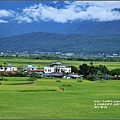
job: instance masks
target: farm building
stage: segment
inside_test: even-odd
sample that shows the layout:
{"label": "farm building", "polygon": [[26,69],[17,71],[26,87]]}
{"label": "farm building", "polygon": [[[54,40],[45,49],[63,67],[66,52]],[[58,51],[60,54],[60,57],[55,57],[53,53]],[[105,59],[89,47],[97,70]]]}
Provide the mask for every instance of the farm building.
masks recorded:
{"label": "farm building", "polygon": [[31,65],[27,65],[29,66],[24,66],[23,69],[24,71],[31,70],[37,70],[38,67],[33,66]]}
{"label": "farm building", "polygon": [[44,71],[45,75],[47,73],[54,73],[55,72],[55,68],[53,67],[44,67]]}
{"label": "farm building", "polygon": [[35,73],[39,75],[43,75],[44,71],[42,70],[27,70],[27,72],[31,74],[31,73]]}
{"label": "farm building", "polygon": [[62,78],[64,76],[62,74],[58,73],[47,73],[42,75],[45,77],[53,77]]}
{"label": "farm building", "polygon": [[0,71],[9,71],[7,72],[12,71],[18,71],[18,68],[16,67],[9,66],[5,67],[2,67],[1,66]]}
{"label": "farm building", "polygon": [[53,62],[55,63],[51,63],[50,66],[51,67],[44,67],[44,71],[45,75],[47,73],[63,73],[61,72],[67,73],[71,73],[71,67],[66,67],[68,66],[64,65],[60,62]]}

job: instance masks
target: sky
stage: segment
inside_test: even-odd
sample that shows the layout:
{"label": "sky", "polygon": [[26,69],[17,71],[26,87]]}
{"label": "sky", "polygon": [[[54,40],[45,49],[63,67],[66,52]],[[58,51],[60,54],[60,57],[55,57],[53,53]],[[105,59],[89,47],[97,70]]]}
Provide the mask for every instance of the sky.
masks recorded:
{"label": "sky", "polygon": [[7,24],[12,22],[13,21],[19,23],[17,24],[28,23],[43,21],[49,21],[53,22],[62,23],[73,22],[77,20],[89,20],[101,22],[107,21],[111,21],[120,20],[120,1],[78,1],[70,2],[66,1],[64,2],[60,2],[56,1],[50,2],[46,1],[48,2],[0,2],[0,24]]}

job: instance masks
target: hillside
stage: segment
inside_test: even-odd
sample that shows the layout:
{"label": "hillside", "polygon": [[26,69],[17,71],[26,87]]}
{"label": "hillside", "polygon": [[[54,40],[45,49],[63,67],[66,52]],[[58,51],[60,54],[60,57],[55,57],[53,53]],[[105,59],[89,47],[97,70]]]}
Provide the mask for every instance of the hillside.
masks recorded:
{"label": "hillside", "polygon": [[69,34],[81,34],[98,35],[105,35],[116,34],[120,34],[120,21],[114,21],[104,22],[88,21],[75,21],[71,23],[69,22],[62,24],[64,23],[49,22],[39,21],[41,22],[31,23],[27,23],[19,24],[15,22],[11,22],[10,24],[0,24],[0,38],[4,37],[13,36],[19,35],[26,34],[34,32],[43,32],[52,33]]}
{"label": "hillside", "polygon": [[90,21],[84,21],[80,23],[82,24],[78,24],[75,29],[70,32],[71,33],[80,33],[94,35],[105,35],[116,34],[120,34],[120,21],[119,20],[117,21],[110,21],[104,22]]}
{"label": "hillside", "polygon": [[67,35],[63,34],[47,33],[35,32],[37,33],[33,33],[21,35],[9,37],[3,38],[0,39],[0,43],[1,47],[0,48],[0,52],[13,51],[27,51],[32,52],[36,51],[49,52],[64,52],[62,53],[70,52],[82,54],[96,54],[100,53],[111,54],[115,53],[120,54],[120,46],[119,48],[120,42],[120,34],[116,35],[107,35],[101,36],[99,35],[93,36],[82,34],[71,34]]}

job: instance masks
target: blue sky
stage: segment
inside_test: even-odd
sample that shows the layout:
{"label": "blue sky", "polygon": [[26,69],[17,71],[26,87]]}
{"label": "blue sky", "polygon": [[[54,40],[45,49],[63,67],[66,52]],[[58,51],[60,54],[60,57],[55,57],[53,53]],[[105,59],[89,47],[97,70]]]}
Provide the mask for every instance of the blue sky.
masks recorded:
{"label": "blue sky", "polygon": [[[109,21],[120,20],[120,1],[88,1],[90,2],[84,1],[78,1],[70,2],[66,1],[64,2],[59,2],[55,1],[53,2],[0,2],[0,24],[2,23],[7,24],[13,21],[18,23],[19,24],[26,23],[30,23],[44,21],[48,21],[60,23],[67,23],[68,21],[71,22],[78,20],[89,20],[102,22],[105,21]],[[117,8],[117,11],[113,9]]]}

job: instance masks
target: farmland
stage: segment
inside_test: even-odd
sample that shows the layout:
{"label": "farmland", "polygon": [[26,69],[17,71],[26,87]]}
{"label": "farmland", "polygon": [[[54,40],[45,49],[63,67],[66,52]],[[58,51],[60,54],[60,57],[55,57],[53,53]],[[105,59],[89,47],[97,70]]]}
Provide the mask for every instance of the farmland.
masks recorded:
{"label": "farmland", "polygon": [[[0,117],[1,119],[12,118],[16,119],[21,118],[19,119],[42,118],[69,118],[67,119],[74,118],[120,118],[119,110],[120,106],[120,104],[115,106],[114,105],[108,106],[106,107],[108,108],[94,108],[94,100],[106,100],[119,101],[120,97],[119,92],[120,94],[119,85],[119,81],[113,81],[111,80],[103,82],[97,82],[99,81],[94,82],[83,80],[83,82],[77,82],[77,80],[69,80],[59,79],[62,82],[56,82],[58,79],[37,79],[34,83],[30,83],[30,81],[28,81],[28,78],[24,78],[24,76],[21,80],[18,76],[16,80],[10,77],[7,77],[8,81],[1,81],[0,92]],[[60,88],[64,88],[63,91],[60,91]],[[21,85],[17,84],[21,82]]]}
{"label": "farmland", "polygon": [[[40,60],[25,58],[12,58],[8,59],[4,58],[0,58],[0,64],[3,64],[4,62],[6,63],[10,63],[14,66],[21,67],[26,65],[31,64],[38,67],[39,68],[43,69],[45,65],[46,66],[48,65],[52,62],[58,61],[56,60]],[[109,69],[111,70],[116,68],[120,68],[120,62],[107,62],[97,61],[93,61],[94,66],[103,65],[104,65]],[[84,63],[88,64],[89,65],[91,61],[72,61],[64,60],[60,59],[62,60],[57,60],[67,65],[73,65],[77,67],[78,69],[79,65],[80,65]]]}
{"label": "farmland", "polygon": [[[120,82],[119,80],[115,80],[89,81],[84,79],[81,81],[78,79],[74,79],[50,78],[37,78],[31,81],[29,77],[4,77],[4,81],[0,81],[0,119],[43,119],[51,119],[55,118],[68,119],[82,119],[87,118],[91,119],[95,118],[97,119],[101,118],[105,119],[116,118],[120,118],[120,111],[119,113],[120,105],[120,92],[119,85],[120,87]],[[10,63],[14,66],[21,66],[25,65],[32,64],[36,66],[40,66],[41,69],[46,65],[54,61],[52,60],[40,60],[24,59],[17,58],[13,59],[2,59],[0,60],[0,64],[6,63]],[[120,63],[118,62],[94,62],[92,63],[96,66],[100,64],[105,65],[110,69],[120,68]],[[65,61],[60,61],[62,62],[69,65],[75,65],[76,67],[85,62],[79,61],[67,61],[63,60]],[[106,105],[107,102],[101,105],[96,106],[99,108],[95,108],[95,102],[93,102],[97,100],[100,101],[105,101],[109,100],[113,101]],[[84,63],[90,64],[90,62],[86,62]],[[114,101],[116,101],[116,104],[114,104]]]}

